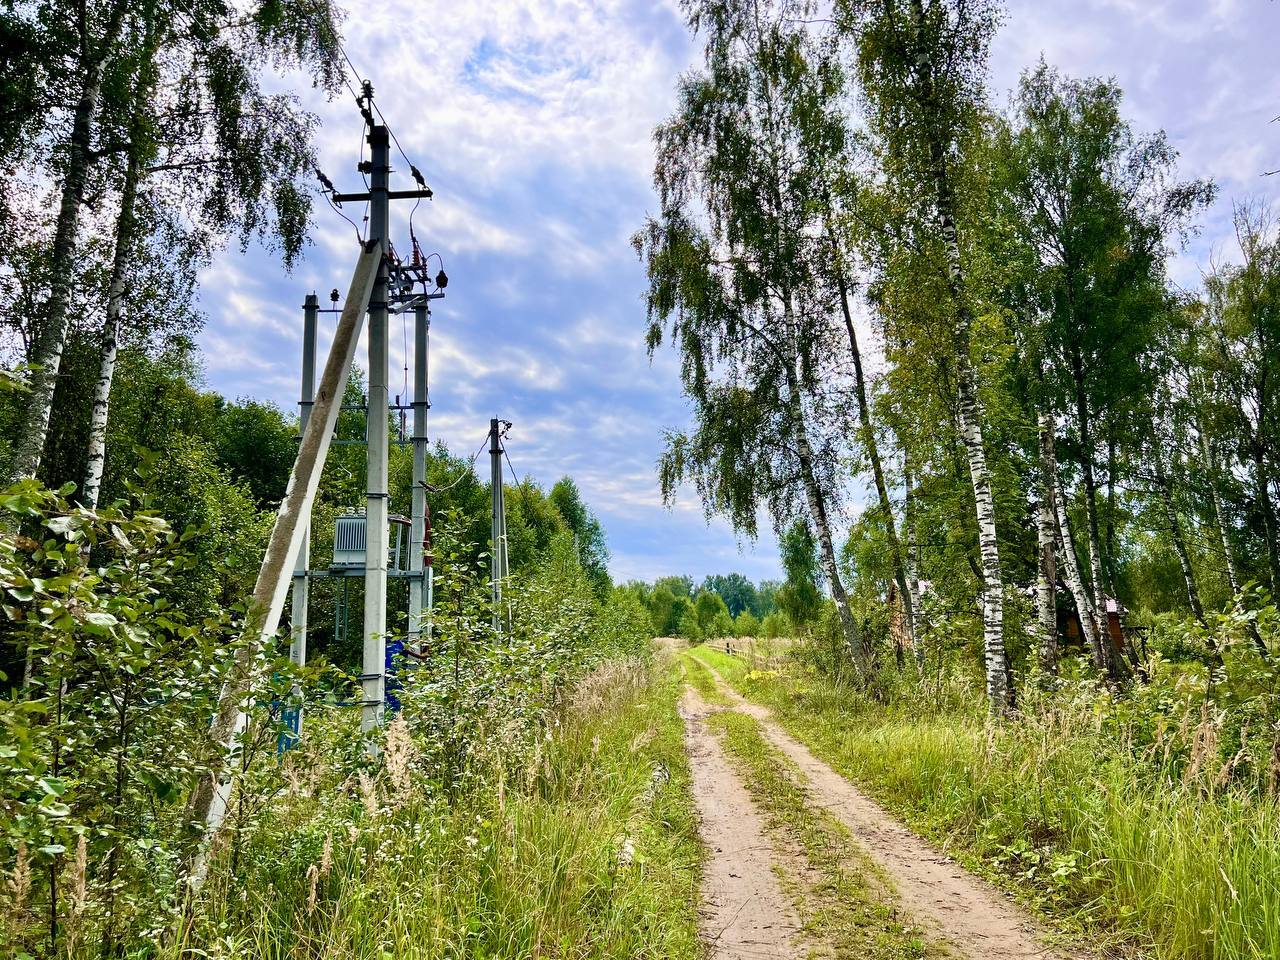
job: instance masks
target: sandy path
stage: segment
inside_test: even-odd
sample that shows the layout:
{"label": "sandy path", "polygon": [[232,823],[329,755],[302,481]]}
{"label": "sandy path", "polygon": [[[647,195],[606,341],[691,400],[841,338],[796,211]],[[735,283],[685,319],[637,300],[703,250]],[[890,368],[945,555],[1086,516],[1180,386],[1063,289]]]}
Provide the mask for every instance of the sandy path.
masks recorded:
{"label": "sandy path", "polygon": [[700,833],[708,851],[702,879],[703,906],[699,922],[711,956],[715,960],[751,960],[801,957],[804,951],[797,945],[798,920],[782,890],[773,869],[774,856],[762,817],[725,756],[718,738],[707,728],[704,719],[710,711],[694,689],[686,686],[680,710],[685,726],[685,741],[691,764],[693,796],[700,820]]}
{"label": "sandy path", "polygon": [[759,719],[767,737],[784,754],[795,763],[807,779],[812,799],[842,821],[892,880],[899,893],[904,909],[931,933],[971,960],[1024,960],[1078,956],[1046,946],[1041,940],[1047,932],[1036,920],[992,885],[974,876],[904,826],[786,732],[773,719],[770,710],[744,700],[713,671],[721,691],[733,702],[735,709]]}

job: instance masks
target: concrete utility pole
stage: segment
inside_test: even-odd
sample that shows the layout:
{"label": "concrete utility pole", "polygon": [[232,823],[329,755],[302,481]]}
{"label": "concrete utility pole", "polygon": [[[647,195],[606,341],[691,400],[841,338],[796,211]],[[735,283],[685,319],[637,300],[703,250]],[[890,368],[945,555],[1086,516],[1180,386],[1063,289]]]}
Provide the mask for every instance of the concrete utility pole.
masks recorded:
{"label": "concrete utility pole", "polygon": [[[309,591],[307,572],[309,565],[310,515],[308,511],[294,569],[291,602],[291,634],[290,657],[294,664],[301,666],[306,664]],[[318,314],[319,302],[315,292],[307,295],[304,302],[304,319],[300,413],[300,434],[305,434],[314,400],[314,392]]]}
{"label": "concrete utility pole", "polygon": [[491,585],[493,605],[493,623],[495,630],[500,628],[505,618],[502,610],[503,584],[509,573],[503,477],[501,430],[502,421],[494,417],[490,426],[491,484],[492,515],[491,520]]}
{"label": "concrete utility pole", "polygon": [[[389,201],[395,199],[429,200],[433,195],[419,171],[410,162],[409,169],[418,186],[414,190],[389,190],[391,133],[385,124],[375,122],[372,85],[366,80],[357,99],[366,128],[372,159],[358,168],[367,176],[368,190],[362,193],[340,193],[319,170],[315,171],[334,204],[368,202],[370,212],[367,250],[377,259],[376,270],[356,308],[368,314],[368,395],[364,408],[366,415],[366,492],[363,571],[365,580],[361,678],[362,732],[369,733],[381,725],[385,699],[387,611],[387,582],[390,568],[388,466],[389,462],[388,397],[389,365],[388,323],[392,297],[391,276],[397,276],[396,301],[402,309],[415,282],[424,285],[423,303],[444,294],[424,291],[429,279],[416,257],[407,282],[405,265],[390,262]],[[328,573],[307,570],[309,547],[295,557],[295,642],[290,649],[299,663],[305,660],[307,577]],[[308,372],[314,365],[315,339],[315,313],[319,312],[314,296],[308,298],[304,350],[303,424],[307,424]],[[425,398],[420,429],[415,406],[415,430],[425,443]],[[448,280],[442,268],[435,282],[442,292]],[[342,316],[353,307],[349,297]],[[420,389],[425,390],[425,365]],[[421,609],[421,587],[416,601]]]}
{"label": "concrete utility pole", "polygon": [[382,255],[369,302],[367,441],[366,561],[363,632],[362,686],[363,690],[362,732],[368,733],[382,724],[385,696],[385,652],[388,545],[388,389],[389,367],[388,338],[388,235],[389,133],[384,125],[370,125],[368,139],[372,156],[370,175],[370,239],[376,243]]}
{"label": "concrete utility pole", "polygon": [[430,623],[424,621],[424,603],[430,617],[432,567],[425,564],[426,545],[426,468],[428,449],[427,420],[430,405],[428,381],[430,313],[426,301],[419,301],[415,306],[413,429],[412,439],[413,453],[409,598],[408,649],[422,652],[424,628],[430,642]]}

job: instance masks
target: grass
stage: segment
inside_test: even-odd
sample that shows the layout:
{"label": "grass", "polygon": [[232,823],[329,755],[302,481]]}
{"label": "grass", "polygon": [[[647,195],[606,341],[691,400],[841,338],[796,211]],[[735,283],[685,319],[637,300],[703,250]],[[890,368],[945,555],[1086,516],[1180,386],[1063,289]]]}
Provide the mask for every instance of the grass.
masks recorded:
{"label": "grass", "polygon": [[803,919],[806,931],[836,955],[881,960],[902,960],[946,956],[942,949],[929,943],[899,915],[895,894],[889,882],[854,843],[847,828],[826,811],[813,805],[790,763],[764,739],[755,718],[726,710],[711,716],[707,724],[720,733],[732,762],[738,767],[752,796],[767,814],[770,830],[781,831],[799,847],[810,870],[805,879],[787,884]]}
{"label": "grass", "polygon": [[323,958],[335,960],[406,960],[410,958],[694,958],[702,955],[695,926],[700,857],[677,703],[680,687],[678,670],[654,670],[630,662],[607,664],[581,683],[533,756],[519,756],[451,803],[392,785],[394,780],[367,781],[335,796],[297,799],[246,853],[252,880],[237,887],[252,892],[246,901],[213,903],[198,933],[207,950],[225,958]]}
{"label": "grass", "polygon": [[1162,960],[1257,960],[1280,957],[1280,814],[1275,799],[1215,788],[1202,781],[1152,777],[1140,758],[1117,749],[1091,714],[1051,708],[993,728],[977,714],[935,714],[877,707],[855,692],[798,671],[760,673],[718,652],[699,649],[693,655],[713,667],[744,696],[770,707],[786,729],[837,770],[851,778],[913,826],[971,863],[979,863],[1046,913],[1087,931],[1095,945],[1136,949]]}
{"label": "grass", "polygon": [[721,692],[711,671],[706,664],[687,652],[681,654],[679,661],[685,671],[685,679],[699,694],[707,704],[719,706],[727,706],[731,701]]}

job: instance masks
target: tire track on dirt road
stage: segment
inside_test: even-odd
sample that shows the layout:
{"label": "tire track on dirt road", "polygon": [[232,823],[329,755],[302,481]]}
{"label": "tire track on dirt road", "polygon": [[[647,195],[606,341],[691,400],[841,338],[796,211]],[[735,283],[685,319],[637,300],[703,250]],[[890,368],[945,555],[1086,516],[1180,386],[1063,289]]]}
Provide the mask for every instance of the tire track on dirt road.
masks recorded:
{"label": "tire track on dirt road", "polygon": [[774,869],[776,858],[760,812],[726,757],[720,742],[703,721],[711,710],[692,687],[686,686],[680,709],[690,761],[693,797],[700,821],[700,833],[707,850],[702,879],[703,906],[700,912],[700,923],[712,960],[754,960],[801,957],[805,952],[799,945],[800,922],[783,892]]}

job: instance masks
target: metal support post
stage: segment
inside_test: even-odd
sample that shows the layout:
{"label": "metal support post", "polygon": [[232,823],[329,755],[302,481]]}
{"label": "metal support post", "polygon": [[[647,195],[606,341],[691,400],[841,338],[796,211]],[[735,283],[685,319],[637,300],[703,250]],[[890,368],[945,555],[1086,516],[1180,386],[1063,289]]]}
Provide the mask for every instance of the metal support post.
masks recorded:
{"label": "metal support post", "polygon": [[[302,518],[304,529],[294,568],[291,602],[291,635],[290,658],[294,664],[301,666],[306,664],[309,592],[306,573],[309,565],[310,517]],[[314,400],[317,329],[319,302],[316,293],[306,295],[304,306],[304,324],[302,354],[302,372],[300,406],[300,434],[305,432]]]}
{"label": "metal support post", "polygon": [[366,558],[363,634],[362,682],[363,692],[362,732],[368,733],[382,723],[385,698],[385,647],[388,551],[388,388],[389,366],[388,343],[388,230],[389,135],[386,126],[372,125],[368,137],[372,158],[370,177],[370,237],[378,243],[382,256],[369,302],[367,449]]}
{"label": "metal support post", "polygon": [[[507,529],[507,520],[505,508],[505,490],[502,481],[503,472],[499,462],[499,570],[501,581],[506,582],[510,574],[508,551],[509,544]],[[511,630],[513,618],[512,600],[509,594],[505,602],[505,620],[507,629]],[[498,443],[501,450],[501,436]]]}
{"label": "metal support post", "polygon": [[430,574],[424,563],[426,548],[426,471],[428,447],[427,420],[429,407],[428,362],[430,316],[426,301],[419,301],[415,306],[413,429],[412,437],[413,457],[412,479],[410,568],[409,596],[408,649],[421,653],[424,621],[424,597],[428,592],[424,577]]}

